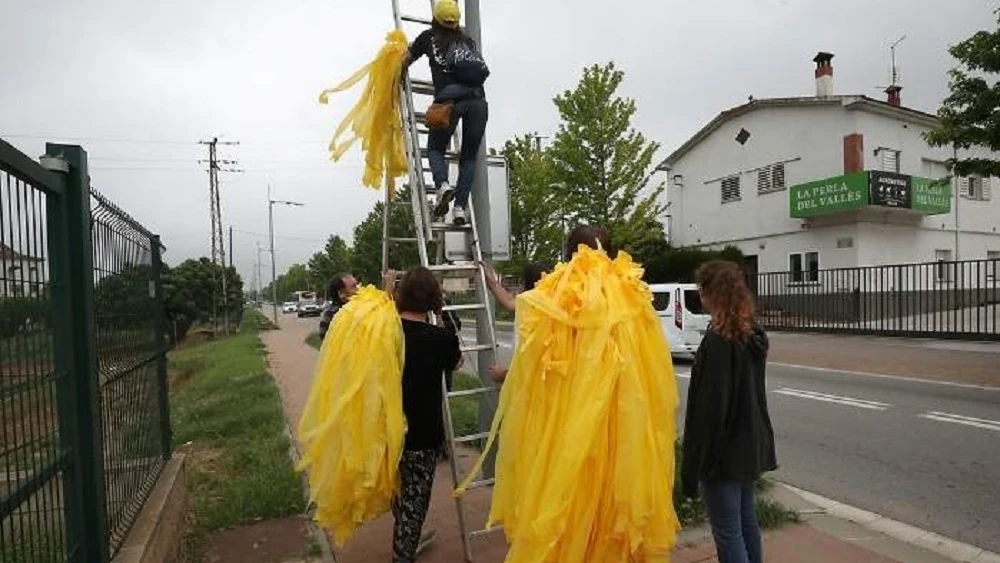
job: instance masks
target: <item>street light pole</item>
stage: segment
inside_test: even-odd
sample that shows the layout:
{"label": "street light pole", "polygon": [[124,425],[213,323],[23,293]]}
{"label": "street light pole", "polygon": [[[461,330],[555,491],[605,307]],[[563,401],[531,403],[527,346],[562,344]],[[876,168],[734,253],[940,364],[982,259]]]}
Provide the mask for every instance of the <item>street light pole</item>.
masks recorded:
{"label": "street light pole", "polygon": [[272,278],[272,304],[274,323],[278,323],[277,287],[276,284],[276,262],[274,244],[274,233],[273,208],[275,204],[300,207],[305,204],[298,202],[283,200],[275,200],[271,199],[271,185],[268,183],[268,209],[269,231]]}

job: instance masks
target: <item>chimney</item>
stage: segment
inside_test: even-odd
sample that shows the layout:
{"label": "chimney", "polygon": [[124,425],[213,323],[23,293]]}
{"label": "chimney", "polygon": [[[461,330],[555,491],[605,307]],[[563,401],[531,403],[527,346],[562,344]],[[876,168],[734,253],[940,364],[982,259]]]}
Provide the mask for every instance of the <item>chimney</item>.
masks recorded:
{"label": "chimney", "polygon": [[834,54],[825,52],[820,52],[812,59],[816,64],[815,74],[816,82],[817,97],[828,97],[833,95],[833,68],[831,62]]}
{"label": "chimney", "polygon": [[901,99],[900,92],[902,89],[902,87],[894,84],[888,87],[885,92],[888,96],[887,101],[889,105],[896,107],[901,107]]}

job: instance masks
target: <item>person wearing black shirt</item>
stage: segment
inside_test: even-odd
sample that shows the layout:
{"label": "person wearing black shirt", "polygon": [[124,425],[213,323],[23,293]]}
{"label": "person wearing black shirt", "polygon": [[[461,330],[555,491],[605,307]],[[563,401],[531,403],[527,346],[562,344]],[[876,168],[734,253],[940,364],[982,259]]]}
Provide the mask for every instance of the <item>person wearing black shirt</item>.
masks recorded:
{"label": "person wearing black shirt", "polygon": [[445,441],[442,381],[442,374],[457,368],[461,358],[458,337],[453,331],[427,323],[429,312],[440,315],[444,302],[441,287],[431,271],[421,266],[407,271],[395,289],[396,304],[402,320],[405,350],[402,384],[403,411],[407,421],[407,432],[399,468],[400,490],[391,507],[395,520],[393,538],[393,563],[412,563],[421,544],[427,544],[427,538],[421,538],[421,531],[429,505],[438,458]]}
{"label": "person wearing black shirt", "polygon": [[694,499],[701,488],[720,563],[762,563],[761,536],[756,517],[754,483],[761,473],[777,469],[773,430],[766,401],[765,371],[768,342],[766,333],[755,325],[753,300],[741,269],[731,261],[713,261],[700,266],[696,275],[703,305],[711,313],[712,321],[697,352],[689,386],[683,440],[681,476],[683,494]]}
{"label": "person wearing black shirt", "polygon": [[[456,43],[467,46],[469,51],[478,54],[476,42],[466,35],[459,25],[460,13],[456,0],[439,0],[435,5],[431,28],[421,33],[410,46],[404,65],[407,67],[422,56],[428,57],[434,88],[434,103],[452,103],[450,121],[446,128],[432,129],[428,136],[428,158],[438,198],[434,210],[435,215],[442,216],[447,213],[450,203],[454,199],[453,221],[457,226],[467,223],[467,205],[475,174],[475,166],[488,119],[488,106],[482,85],[463,83],[445,59],[449,50]],[[460,119],[462,123],[462,131],[458,178],[454,189],[449,185],[448,166],[445,157],[447,147]]]}

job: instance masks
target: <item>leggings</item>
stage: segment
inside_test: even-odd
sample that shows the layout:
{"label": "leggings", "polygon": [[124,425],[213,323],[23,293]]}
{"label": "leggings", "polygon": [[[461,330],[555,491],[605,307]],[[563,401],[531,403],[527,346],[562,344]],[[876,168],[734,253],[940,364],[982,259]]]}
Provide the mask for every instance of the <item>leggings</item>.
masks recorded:
{"label": "leggings", "polygon": [[393,563],[413,563],[419,542],[422,528],[428,509],[440,449],[432,450],[404,450],[399,466],[400,492],[392,502],[392,510],[395,520],[393,536]]}

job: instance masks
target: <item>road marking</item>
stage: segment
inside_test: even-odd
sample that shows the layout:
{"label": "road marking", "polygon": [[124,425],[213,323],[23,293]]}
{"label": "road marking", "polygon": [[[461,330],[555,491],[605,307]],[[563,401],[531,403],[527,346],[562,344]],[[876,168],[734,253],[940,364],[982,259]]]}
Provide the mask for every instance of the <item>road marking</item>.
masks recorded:
{"label": "road marking", "polygon": [[832,395],[810,391],[783,387],[773,392],[776,393],[801,398],[851,406],[873,410],[885,410],[893,405],[890,404],[847,397]]}
{"label": "road marking", "polygon": [[996,431],[1000,431],[1000,421],[995,421],[942,412],[933,411],[919,415],[919,416],[926,419],[944,422],[948,422],[966,425]]}
{"label": "road marking", "polygon": [[1000,386],[995,386],[944,381],[896,375],[874,373],[870,372],[846,370],[777,362],[768,362],[768,366],[822,372],[841,375],[856,376],[902,381],[925,384],[970,389],[993,392],[1000,392]]}

